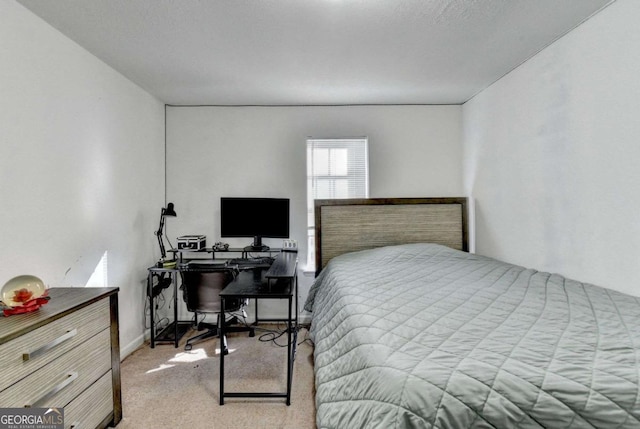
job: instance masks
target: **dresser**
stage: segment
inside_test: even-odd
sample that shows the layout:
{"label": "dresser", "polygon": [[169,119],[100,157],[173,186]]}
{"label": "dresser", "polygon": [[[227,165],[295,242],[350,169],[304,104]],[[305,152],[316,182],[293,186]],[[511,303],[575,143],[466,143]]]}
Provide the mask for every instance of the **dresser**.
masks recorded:
{"label": "dresser", "polygon": [[50,301],[35,312],[6,317],[0,316],[0,406],[8,408],[25,407],[45,407],[64,408],[65,429],[103,428],[116,425],[122,418],[118,316],[118,288],[50,288],[49,293]]}

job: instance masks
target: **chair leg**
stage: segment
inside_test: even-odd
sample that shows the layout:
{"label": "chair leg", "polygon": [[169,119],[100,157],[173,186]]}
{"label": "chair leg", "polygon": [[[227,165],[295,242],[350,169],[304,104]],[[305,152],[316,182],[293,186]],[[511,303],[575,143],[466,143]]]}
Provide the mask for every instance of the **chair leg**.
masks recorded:
{"label": "chair leg", "polygon": [[[191,351],[193,343],[209,338],[216,337],[220,337],[220,329],[221,323],[225,323],[225,332],[249,332],[249,337],[255,337],[255,329],[250,326],[228,326],[232,324],[238,323],[238,319],[234,317],[228,321],[224,321],[224,317],[218,312],[216,325],[207,324],[202,322],[198,325],[198,329],[207,329],[207,331],[201,334],[189,338],[185,345],[185,351]],[[222,347],[221,349],[223,353],[228,354],[226,335],[221,342]]]}
{"label": "chair leg", "polygon": [[231,326],[227,327],[225,324],[225,332],[247,332],[249,333],[249,337],[254,337],[255,335],[255,330],[253,327],[247,326]]}
{"label": "chair leg", "polygon": [[[229,326],[240,322],[239,321],[238,318],[234,316],[229,320],[224,322],[225,324],[225,332],[249,332],[249,337],[255,337],[255,329],[251,326]],[[220,323],[220,318],[217,322]]]}
{"label": "chair leg", "polygon": [[206,339],[216,337],[218,336],[218,325],[212,325],[208,324],[200,323],[198,327],[202,327],[207,329],[207,331],[201,334],[196,335],[187,339],[185,346],[185,351],[189,351],[193,348],[193,343]]}

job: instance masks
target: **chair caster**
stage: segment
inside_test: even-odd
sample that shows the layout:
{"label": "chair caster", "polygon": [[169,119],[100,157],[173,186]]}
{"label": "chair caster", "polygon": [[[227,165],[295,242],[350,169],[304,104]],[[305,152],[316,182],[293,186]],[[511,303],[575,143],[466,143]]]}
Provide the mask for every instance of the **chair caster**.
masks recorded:
{"label": "chair caster", "polygon": [[249,332],[249,337],[254,337],[255,335],[255,330],[253,329],[252,328]]}
{"label": "chair caster", "polygon": [[225,356],[229,354],[229,351],[226,347],[223,352],[223,353]]}
{"label": "chair caster", "polygon": [[185,351],[188,351],[192,350],[192,345],[190,344],[186,344],[184,348]]}

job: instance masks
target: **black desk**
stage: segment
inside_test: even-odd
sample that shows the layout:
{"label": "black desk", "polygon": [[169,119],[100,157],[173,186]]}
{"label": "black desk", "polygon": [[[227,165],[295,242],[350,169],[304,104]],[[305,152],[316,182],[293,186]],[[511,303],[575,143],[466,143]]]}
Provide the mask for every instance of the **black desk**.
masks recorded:
{"label": "black desk", "polygon": [[[297,253],[287,252],[281,252],[276,258],[272,266],[267,270],[244,270],[220,293],[221,303],[221,311],[224,312],[225,304],[225,299],[237,299],[254,298],[256,303],[256,316],[255,325],[262,321],[282,321],[287,322],[288,343],[287,348],[287,387],[286,392],[224,392],[224,357],[227,350],[223,325],[220,330],[221,345],[220,362],[220,405],[224,405],[224,398],[237,397],[257,398],[261,397],[272,398],[286,398],[286,404],[290,406],[293,369],[293,364],[295,359],[297,336],[298,305],[297,292]],[[258,303],[259,299],[288,299],[288,319],[258,319]],[[295,297],[295,313],[293,313],[293,303]]]}

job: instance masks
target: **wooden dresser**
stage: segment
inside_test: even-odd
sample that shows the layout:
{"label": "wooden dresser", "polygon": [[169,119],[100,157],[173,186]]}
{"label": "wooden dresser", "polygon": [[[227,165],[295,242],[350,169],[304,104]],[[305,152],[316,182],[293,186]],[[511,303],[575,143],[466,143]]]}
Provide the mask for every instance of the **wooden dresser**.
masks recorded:
{"label": "wooden dresser", "polygon": [[50,288],[49,293],[50,301],[35,312],[6,317],[0,316],[0,406],[9,408],[20,407],[64,407],[65,428],[101,428],[117,425],[122,417],[118,315],[118,288]]}

